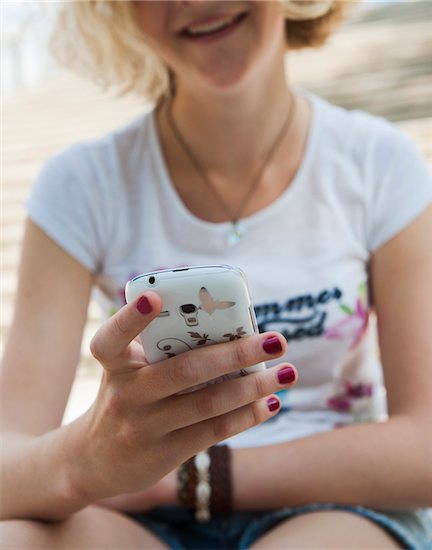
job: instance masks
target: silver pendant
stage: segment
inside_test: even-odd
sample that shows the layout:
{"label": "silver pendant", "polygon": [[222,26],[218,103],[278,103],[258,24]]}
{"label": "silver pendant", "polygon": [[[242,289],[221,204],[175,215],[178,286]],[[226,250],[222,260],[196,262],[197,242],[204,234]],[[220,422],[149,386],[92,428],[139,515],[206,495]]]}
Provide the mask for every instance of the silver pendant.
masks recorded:
{"label": "silver pendant", "polygon": [[231,226],[227,234],[226,239],[226,243],[228,247],[233,247],[239,244],[244,235],[245,230],[243,225],[237,222],[231,224]]}

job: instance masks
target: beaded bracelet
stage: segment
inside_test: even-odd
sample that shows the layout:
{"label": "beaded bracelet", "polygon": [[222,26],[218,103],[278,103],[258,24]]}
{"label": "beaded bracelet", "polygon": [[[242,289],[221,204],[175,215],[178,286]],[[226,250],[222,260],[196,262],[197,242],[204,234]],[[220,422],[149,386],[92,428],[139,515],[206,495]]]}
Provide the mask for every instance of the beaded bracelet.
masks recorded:
{"label": "beaded bracelet", "polygon": [[218,445],[199,453],[181,465],[178,471],[178,500],[180,505],[186,508],[195,510],[195,517],[197,521],[202,522],[208,521],[212,514],[227,514],[231,509],[232,491],[230,458],[231,460],[230,448],[226,445]]}
{"label": "beaded bracelet", "polygon": [[196,470],[195,504],[195,519],[199,522],[205,522],[209,520],[211,516],[210,509],[210,499],[212,491],[210,481],[210,467],[211,459],[208,450],[197,453],[194,458],[194,463]]}
{"label": "beaded bracelet", "polygon": [[230,447],[226,445],[217,445],[210,449],[211,462],[210,469],[210,476],[212,489],[211,498],[211,510],[212,514],[226,514],[230,512],[232,508],[232,492],[231,469],[231,454]]}

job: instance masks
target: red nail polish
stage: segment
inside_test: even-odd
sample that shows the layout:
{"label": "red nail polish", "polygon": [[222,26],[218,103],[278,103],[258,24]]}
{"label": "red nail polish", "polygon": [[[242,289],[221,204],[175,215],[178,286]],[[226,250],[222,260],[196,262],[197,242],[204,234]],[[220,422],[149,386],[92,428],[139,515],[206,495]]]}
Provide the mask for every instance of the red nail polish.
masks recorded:
{"label": "red nail polish", "polygon": [[267,401],[267,405],[270,412],[272,412],[280,408],[280,401],[275,397],[270,397]]}
{"label": "red nail polish", "polygon": [[272,336],[263,341],[263,348],[266,353],[272,354],[276,354],[281,352],[282,350],[282,344],[277,336]]}
{"label": "red nail polish", "polygon": [[152,308],[151,304],[146,296],[142,296],[138,301],[136,305],[137,310],[142,314],[147,314],[151,313],[152,309]]}
{"label": "red nail polish", "polygon": [[279,370],[277,374],[278,380],[280,384],[286,384],[290,383],[294,381],[296,376],[294,369],[290,366],[285,366]]}

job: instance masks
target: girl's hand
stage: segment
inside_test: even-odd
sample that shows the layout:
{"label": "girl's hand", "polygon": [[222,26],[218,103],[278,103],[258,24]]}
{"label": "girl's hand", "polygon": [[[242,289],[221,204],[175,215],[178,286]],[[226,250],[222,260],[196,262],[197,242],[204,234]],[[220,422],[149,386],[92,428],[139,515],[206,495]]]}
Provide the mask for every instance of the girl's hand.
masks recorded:
{"label": "girl's hand", "polygon": [[200,348],[154,364],[147,363],[141,344],[134,339],[161,312],[161,298],[155,292],[148,292],[139,298],[123,307],[98,330],[90,344],[91,352],[104,368],[104,374],[96,401],[86,414],[77,420],[72,432],[74,451],[74,460],[71,484],[87,503],[117,495],[141,491],[155,484],[180,464],[201,450],[266,420],[277,413],[280,401],[271,393],[292,385],[296,370],[286,364],[283,368],[284,377],[279,373],[282,367],[276,367],[179,395],[183,391],[220,376],[284,354],[287,342],[280,334],[270,333],[253,336],[231,342]]}
{"label": "girl's hand", "polygon": [[143,513],[159,506],[176,504],[177,500],[177,470],[171,472],[155,484],[148,488],[136,493],[123,494],[98,501],[96,504],[123,512],[138,512]]}

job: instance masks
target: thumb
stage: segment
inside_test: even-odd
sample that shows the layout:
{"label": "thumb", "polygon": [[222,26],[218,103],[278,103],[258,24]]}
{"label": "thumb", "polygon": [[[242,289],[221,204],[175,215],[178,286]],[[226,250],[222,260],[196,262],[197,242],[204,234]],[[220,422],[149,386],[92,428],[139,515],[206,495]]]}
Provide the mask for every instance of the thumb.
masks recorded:
{"label": "thumb", "polygon": [[90,350],[93,356],[104,366],[111,364],[117,359],[132,355],[131,354],[130,344],[133,342],[133,347],[137,345],[133,340],[144,330],[153,319],[158,316],[162,308],[162,299],[156,292],[148,291],[143,294],[124,306],[104,323],[97,331],[90,343]]}

